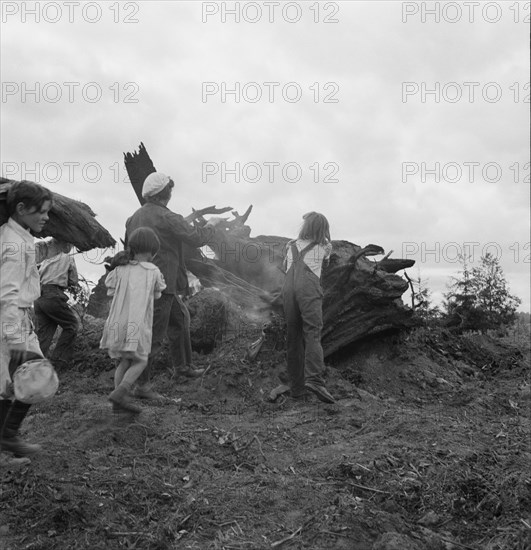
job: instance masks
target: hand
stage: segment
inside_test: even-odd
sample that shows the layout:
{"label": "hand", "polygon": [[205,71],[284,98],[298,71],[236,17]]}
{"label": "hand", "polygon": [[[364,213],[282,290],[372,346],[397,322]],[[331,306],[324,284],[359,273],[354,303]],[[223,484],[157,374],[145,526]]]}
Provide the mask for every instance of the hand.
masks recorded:
{"label": "hand", "polygon": [[198,216],[194,221],[196,223],[201,227],[205,226],[207,222],[205,218],[201,215],[202,216]]}
{"label": "hand", "polygon": [[56,239],[56,243],[57,245],[61,250],[63,252],[67,254],[72,250],[72,244],[68,242]]}

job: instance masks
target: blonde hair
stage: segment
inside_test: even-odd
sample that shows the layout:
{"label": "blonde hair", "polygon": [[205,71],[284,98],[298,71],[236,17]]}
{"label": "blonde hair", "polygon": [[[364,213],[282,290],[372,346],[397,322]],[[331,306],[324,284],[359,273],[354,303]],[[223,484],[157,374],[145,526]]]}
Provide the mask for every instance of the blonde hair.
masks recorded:
{"label": "blonde hair", "polygon": [[298,238],[304,240],[309,240],[320,245],[324,245],[330,241],[330,236],[329,223],[326,217],[322,214],[315,212],[310,212],[303,215],[303,223],[300,230]]}

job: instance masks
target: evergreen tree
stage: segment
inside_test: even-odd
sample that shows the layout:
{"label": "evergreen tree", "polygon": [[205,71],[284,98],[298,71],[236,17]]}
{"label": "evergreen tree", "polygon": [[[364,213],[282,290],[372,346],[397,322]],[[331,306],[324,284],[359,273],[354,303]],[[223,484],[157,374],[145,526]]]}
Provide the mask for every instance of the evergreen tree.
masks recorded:
{"label": "evergreen tree", "polygon": [[486,329],[489,329],[508,326],[513,323],[516,317],[515,311],[522,300],[510,294],[507,282],[502,269],[497,258],[488,253],[480,259],[480,265],[472,269],[472,276],[473,286],[476,296],[476,303],[482,314],[482,323]]}
{"label": "evergreen tree", "polygon": [[470,269],[468,262],[469,258],[463,256],[459,257],[462,265],[459,277],[452,277],[452,282],[449,286],[449,292],[445,294],[446,323],[450,326],[457,326],[463,330],[484,330],[505,327],[514,321],[516,309],[521,302],[519,298],[510,294],[502,269],[497,259],[488,253],[480,259],[480,266]]}
{"label": "evergreen tree", "polygon": [[432,293],[428,286],[428,281],[422,278],[419,271],[416,279],[412,280],[413,304],[413,308],[417,316],[425,322],[431,321],[435,319],[439,316],[440,312],[437,306],[432,306]]}
{"label": "evergreen tree", "polygon": [[445,301],[443,305],[446,311],[446,317],[445,321],[448,326],[455,326],[465,330],[471,330],[476,328],[479,321],[479,313],[476,309],[476,298],[474,292],[474,286],[472,272],[469,266],[469,257],[460,254],[459,259],[463,270],[458,271],[459,277],[451,276],[451,282],[448,286],[448,292],[444,295]]}

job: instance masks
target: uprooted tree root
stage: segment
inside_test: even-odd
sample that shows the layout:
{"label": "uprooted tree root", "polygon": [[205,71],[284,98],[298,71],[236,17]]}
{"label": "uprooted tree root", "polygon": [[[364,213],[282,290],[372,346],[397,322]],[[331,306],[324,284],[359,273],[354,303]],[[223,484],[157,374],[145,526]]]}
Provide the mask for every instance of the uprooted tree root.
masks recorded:
{"label": "uprooted tree root", "polygon": [[[34,407],[25,425],[24,436],[42,442],[46,450],[20,472],[0,471],[0,541],[4,550],[33,549],[243,549],[288,548],[386,550],[410,548],[414,550],[523,550],[529,548],[531,528],[531,480],[529,474],[528,372],[522,352],[481,336],[456,337],[418,332],[405,338],[380,339],[350,352],[349,356],[330,358],[334,368],[328,368],[327,386],[338,399],[337,405],[325,405],[312,396],[296,401],[282,395],[274,404],[267,401],[270,389],[282,380],[284,352],[269,341],[253,363],[245,359],[247,346],[256,334],[225,342],[208,355],[196,355],[196,364],[208,370],[202,378],[183,382],[161,363],[156,384],[166,399],[154,404],[140,403],[145,409],[137,418],[113,416],[106,399],[112,384],[112,363],[90,345],[80,341],[75,366],[60,373],[62,387],[53,400]],[[495,358],[511,355],[516,360],[503,363]]]}

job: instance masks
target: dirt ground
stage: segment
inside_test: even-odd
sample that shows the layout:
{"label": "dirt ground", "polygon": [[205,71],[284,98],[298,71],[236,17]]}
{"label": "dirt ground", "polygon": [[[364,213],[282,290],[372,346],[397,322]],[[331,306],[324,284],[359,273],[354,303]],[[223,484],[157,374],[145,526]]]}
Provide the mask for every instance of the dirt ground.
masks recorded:
{"label": "dirt ground", "polygon": [[113,365],[97,347],[98,325],[88,327],[78,345],[74,366],[60,371],[61,387],[54,399],[34,406],[24,426],[24,437],[42,443],[45,450],[21,471],[0,471],[0,546],[1,550],[104,549],[262,549],[271,548],[344,550],[522,550],[531,548],[530,400],[529,349],[481,335],[455,336],[440,330],[417,329],[405,335],[379,336],[329,359],[327,386],[337,399],[336,405],[325,405],[312,396],[299,402],[282,396],[272,404],[266,397],[283,377],[283,353],[274,337],[268,339],[254,363],[244,359],[251,335],[227,341],[210,353],[196,356],[196,365],[209,369],[202,378],[184,382],[173,378],[170,370],[160,365],[156,377],[157,389],[165,395],[164,401],[147,406],[134,421],[113,416],[107,397],[112,385]]}

